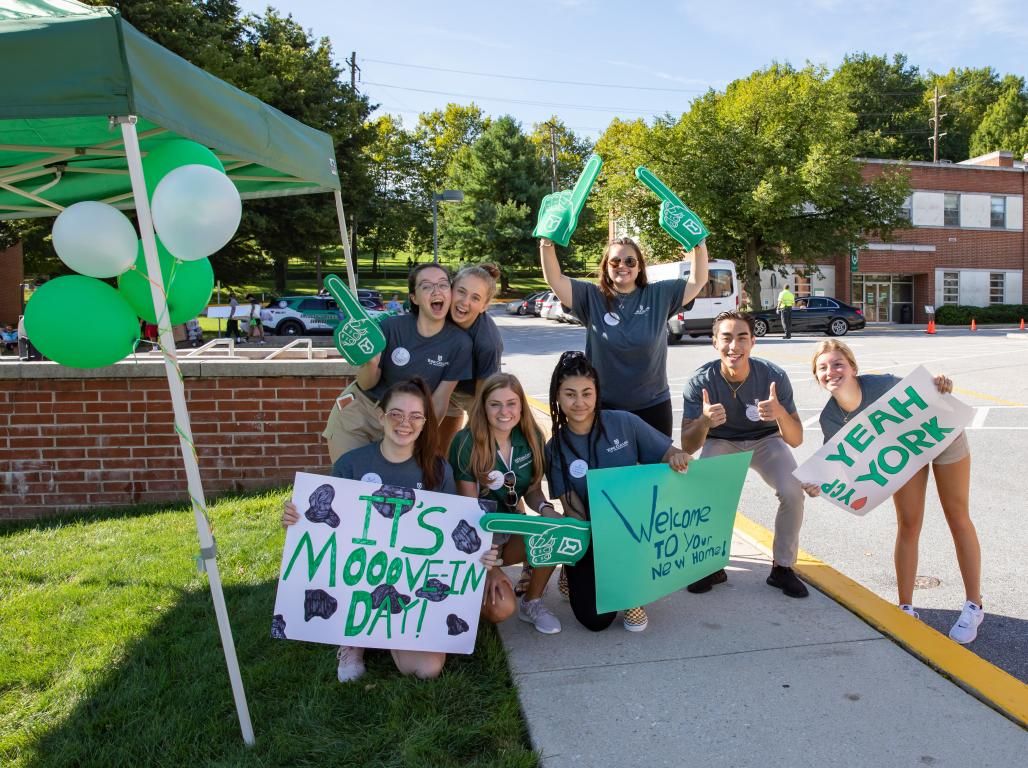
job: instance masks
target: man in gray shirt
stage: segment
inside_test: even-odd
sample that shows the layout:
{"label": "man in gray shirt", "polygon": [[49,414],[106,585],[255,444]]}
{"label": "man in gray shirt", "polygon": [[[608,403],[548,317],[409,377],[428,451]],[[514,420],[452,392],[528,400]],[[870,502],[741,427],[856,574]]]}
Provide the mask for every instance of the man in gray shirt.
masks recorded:
{"label": "man in gray shirt", "polygon": [[[776,493],[779,505],[775,521],[772,570],[766,582],[792,597],[806,597],[809,592],[793,571],[798,552],[799,533],[802,522],[804,497],[802,485],[792,474],[797,465],[791,450],[802,443],[803,429],[794,404],[791,383],[786,373],[773,363],[750,356],[755,340],[753,318],[747,314],[732,311],[721,313],[713,323],[713,343],[721,358],[701,366],[685,385],[683,419],[681,432],[683,449],[692,453],[702,447],[701,458],[749,451],[753,451],[751,466]],[[714,584],[726,580],[722,570],[690,586],[691,592],[706,592]]]}

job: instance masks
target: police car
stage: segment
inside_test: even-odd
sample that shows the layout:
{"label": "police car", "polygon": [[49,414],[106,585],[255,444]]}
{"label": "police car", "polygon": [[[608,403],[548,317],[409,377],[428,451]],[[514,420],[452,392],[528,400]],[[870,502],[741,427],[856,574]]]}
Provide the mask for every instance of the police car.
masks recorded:
{"label": "police car", "polygon": [[[266,331],[276,335],[293,336],[308,334],[332,332],[339,323],[340,313],[336,300],[330,296],[308,296],[281,297],[272,300],[261,312],[261,319]],[[373,319],[391,314],[375,307],[376,303],[374,299],[362,297],[358,299]]]}

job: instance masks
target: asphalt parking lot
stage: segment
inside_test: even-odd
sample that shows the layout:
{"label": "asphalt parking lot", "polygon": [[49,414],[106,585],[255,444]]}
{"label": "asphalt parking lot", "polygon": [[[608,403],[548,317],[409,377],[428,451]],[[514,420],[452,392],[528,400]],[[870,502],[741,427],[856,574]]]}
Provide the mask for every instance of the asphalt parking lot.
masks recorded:
{"label": "asphalt parking lot", "polygon": [[[889,327],[856,332],[844,338],[854,349],[862,372],[890,372],[902,377],[921,364],[933,373],[944,373],[954,379],[954,395],[975,408],[975,418],[967,432],[972,451],[972,517],[978,529],[983,555],[983,603],[987,617],[971,650],[1021,680],[1028,683],[1028,590],[1023,589],[1024,560],[1028,555],[1028,506],[1018,478],[1028,471],[1028,333],[1009,339],[1010,329],[942,330],[935,336],[924,335],[924,330]],[[864,517],[851,516],[819,500],[808,500],[800,546],[887,600],[896,602],[892,553],[896,521],[890,504],[882,505]],[[922,586],[915,591],[915,606],[923,620],[945,634],[959,614],[964,598],[951,539],[934,488],[930,482],[918,572]],[[493,312],[505,340],[504,370],[519,375],[531,397],[547,404],[549,375],[561,351],[584,348],[584,328]],[[792,379],[797,407],[805,426],[804,444],[796,451],[800,463],[822,444],[817,418],[827,398],[813,380],[810,369],[811,349],[825,336],[811,335],[784,340],[779,335],[760,338],[753,353],[783,367]],[[698,338],[669,348],[668,371],[677,422],[681,416],[681,388],[696,366],[715,357],[709,338]],[[771,490],[752,473],[745,486],[739,511],[756,522],[771,529],[777,502]]]}

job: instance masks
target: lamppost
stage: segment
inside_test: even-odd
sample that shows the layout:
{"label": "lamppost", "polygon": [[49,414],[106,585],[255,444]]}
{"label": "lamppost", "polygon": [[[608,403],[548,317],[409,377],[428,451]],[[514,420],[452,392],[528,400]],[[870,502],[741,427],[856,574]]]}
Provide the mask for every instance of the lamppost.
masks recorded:
{"label": "lamppost", "polygon": [[441,193],[434,193],[432,199],[433,221],[433,245],[434,263],[438,263],[438,204],[440,201],[445,202],[453,202],[458,203],[464,201],[464,195],[463,191],[455,190],[446,190]]}

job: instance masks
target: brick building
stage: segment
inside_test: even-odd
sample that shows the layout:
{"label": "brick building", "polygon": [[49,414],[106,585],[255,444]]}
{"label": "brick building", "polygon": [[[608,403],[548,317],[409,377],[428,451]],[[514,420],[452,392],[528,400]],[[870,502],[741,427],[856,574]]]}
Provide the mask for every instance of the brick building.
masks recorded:
{"label": "brick building", "polygon": [[891,243],[874,239],[856,253],[856,269],[852,268],[850,254],[839,254],[819,262],[819,274],[806,275],[802,268],[789,268],[786,278],[769,270],[762,274],[762,305],[771,307],[785,281],[799,288],[798,293],[824,293],[861,308],[870,323],[926,322],[925,306],[952,304],[980,306],[1023,303],[1028,281],[1028,239],[1024,227],[1028,182],[1028,172],[1023,161],[1015,162],[1010,152],[1000,151],[955,164],[865,159],[861,174],[869,181],[891,167],[903,167],[908,170],[911,192],[903,207],[911,227],[894,231]]}

